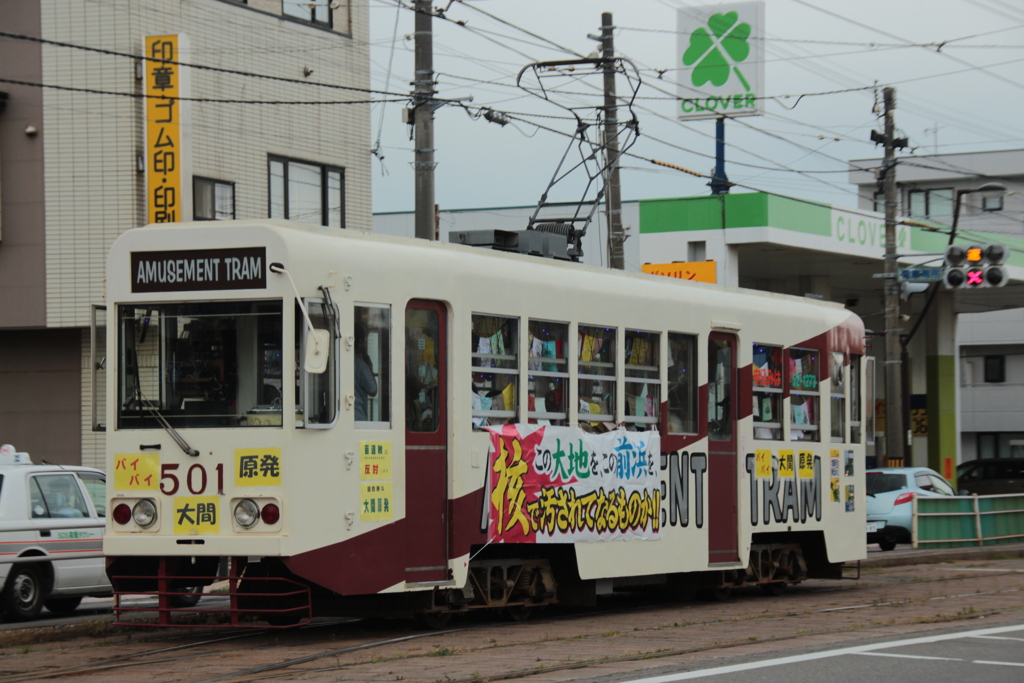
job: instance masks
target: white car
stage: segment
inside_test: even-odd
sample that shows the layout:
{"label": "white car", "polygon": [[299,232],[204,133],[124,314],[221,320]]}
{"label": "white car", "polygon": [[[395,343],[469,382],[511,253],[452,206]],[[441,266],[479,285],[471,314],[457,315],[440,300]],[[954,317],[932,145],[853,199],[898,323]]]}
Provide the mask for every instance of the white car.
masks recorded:
{"label": "white car", "polygon": [[21,621],[36,618],[44,607],[59,615],[73,612],[85,596],[111,595],[111,586],[105,572],[105,562],[102,551],[105,522],[105,476],[102,471],[86,467],[32,464],[27,453],[19,453],[9,444],[0,447],[0,586],[0,616],[7,621]]}

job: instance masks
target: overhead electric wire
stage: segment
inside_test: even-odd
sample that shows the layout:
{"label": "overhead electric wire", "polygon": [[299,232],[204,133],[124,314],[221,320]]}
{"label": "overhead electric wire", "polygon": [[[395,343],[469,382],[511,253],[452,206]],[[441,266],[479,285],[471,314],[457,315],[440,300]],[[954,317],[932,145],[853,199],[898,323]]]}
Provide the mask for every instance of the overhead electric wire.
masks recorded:
{"label": "overhead electric wire", "polygon": [[35,36],[0,31],[0,38],[7,38],[78,50],[163,64],[170,64],[200,70],[296,84],[379,95],[403,97],[408,98],[404,94],[391,92],[298,79],[257,73],[180,61],[160,59],[136,54],[60,41],[51,40]]}
{"label": "overhead electric wire", "polygon": [[119,96],[140,99],[155,99],[202,103],[225,104],[268,105],[335,105],[368,104],[406,101],[409,97],[403,97],[399,99],[392,99],[328,101],[321,100],[303,101],[265,100],[244,100],[194,97],[171,97],[166,95],[135,92],[122,92],[24,81],[14,79],[0,78],[0,82],[24,86],[101,95]]}

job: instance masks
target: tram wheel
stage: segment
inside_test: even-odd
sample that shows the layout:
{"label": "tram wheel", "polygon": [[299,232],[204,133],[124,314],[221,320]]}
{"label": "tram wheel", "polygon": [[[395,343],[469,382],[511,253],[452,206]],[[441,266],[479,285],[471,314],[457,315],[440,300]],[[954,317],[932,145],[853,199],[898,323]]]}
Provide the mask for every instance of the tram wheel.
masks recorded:
{"label": "tram wheel", "polygon": [[450,622],[452,614],[449,612],[418,612],[415,616],[417,623],[424,628],[431,630],[438,630],[444,628]]}
{"label": "tram wheel", "polygon": [[534,611],[531,607],[524,605],[511,605],[501,609],[502,614],[507,620],[517,622],[523,622],[530,618]]}

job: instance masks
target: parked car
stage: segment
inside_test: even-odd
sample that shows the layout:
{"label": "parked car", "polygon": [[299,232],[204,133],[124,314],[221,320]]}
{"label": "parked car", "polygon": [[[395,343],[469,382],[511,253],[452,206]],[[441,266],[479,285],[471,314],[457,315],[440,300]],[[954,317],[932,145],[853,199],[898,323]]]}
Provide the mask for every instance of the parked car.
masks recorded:
{"label": "parked car", "polygon": [[952,496],[956,494],[952,486],[938,473],[928,468],[914,467],[870,469],[866,471],[866,481],[867,543],[878,543],[882,550],[893,550],[898,543],[909,543],[911,539],[912,515],[912,501],[914,496]]}
{"label": "parked car", "polygon": [[959,492],[963,495],[975,494],[983,495],[1024,493],[1024,458],[991,458],[989,459],[979,459],[962,463],[957,467],[957,479]]}
{"label": "parked car", "polygon": [[111,587],[106,575],[102,547],[105,523],[105,476],[102,471],[86,467],[32,464],[27,453],[20,453],[8,444],[0,448],[0,538],[4,551],[0,556],[0,614],[6,621],[21,621],[36,618],[44,606],[52,612],[62,614],[73,612],[85,596],[110,595]]}

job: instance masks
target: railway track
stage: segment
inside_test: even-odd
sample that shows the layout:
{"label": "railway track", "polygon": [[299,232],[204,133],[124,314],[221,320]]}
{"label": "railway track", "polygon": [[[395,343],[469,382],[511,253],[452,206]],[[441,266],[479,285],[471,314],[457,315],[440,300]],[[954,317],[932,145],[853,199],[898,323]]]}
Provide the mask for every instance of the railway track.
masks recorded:
{"label": "railway track", "polygon": [[188,671],[190,682],[288,680],[380,680],[431,681],[512,680],[551,670],[568,671],[631,665],[648,660],[662,661],[707,656],[718,650],[799,640],[806,635],[848,637],[879,628],[925,627],[929,624],[1021,613],[1024,608],[1024,565],[1018,560],[1015,565],[986,564],[991,571],[977,571],[976,564],[937,570],[933,567],[895,568],[874,572],[857,582],[817,582],[794,589],[781,598],[743,596],[726,603],[666,603],[643,596],[608,601],[606,609],[573,612],[556,611],[536,622],[506,625],[480,619],[467,620],[466,626],[443,631],[394,634],[408,626],[388,623],[383,629],[361,622],[319,622],[292,632],[256,630],[159,647],[109,654],[84,663],[84,656],[100,654],[93,648],[80,648],[77,662],[72,650],[63,650],[46,662],[0,676],[0,683],[48,678],[115,681],[145,678],[155,683],[183,679],[168,672]]}

